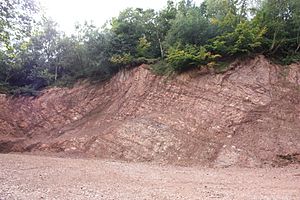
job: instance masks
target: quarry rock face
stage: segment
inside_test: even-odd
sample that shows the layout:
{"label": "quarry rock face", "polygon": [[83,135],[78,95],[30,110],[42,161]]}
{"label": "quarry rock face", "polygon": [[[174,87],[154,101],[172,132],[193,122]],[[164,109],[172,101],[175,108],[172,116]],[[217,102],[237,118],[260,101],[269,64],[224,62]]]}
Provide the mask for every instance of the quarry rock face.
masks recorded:
{"label": "quarry rock face", "polygon": [[204,74],[197,70],[185,73],[173,78],[168,78],[154,75],[145,65],[129,70],[121,71],[108,82],[95,85],[87,82],[79,82],[72,88],[53,88],[45,90],[37,97],[25,97],[15,98],[4,95],[0,95],[0,152],[6,153],[11,152],[49,153],[67,156],[73,155],[130,161],[183,165],[195,165],[219,167],[238,166],[256,167],[265,166],[279,166],[300,163],[300,64],[295,64],[283,67],[272,64],[261,55],[253,59],[234,62],[227,72],[216,74],[208,73]]}

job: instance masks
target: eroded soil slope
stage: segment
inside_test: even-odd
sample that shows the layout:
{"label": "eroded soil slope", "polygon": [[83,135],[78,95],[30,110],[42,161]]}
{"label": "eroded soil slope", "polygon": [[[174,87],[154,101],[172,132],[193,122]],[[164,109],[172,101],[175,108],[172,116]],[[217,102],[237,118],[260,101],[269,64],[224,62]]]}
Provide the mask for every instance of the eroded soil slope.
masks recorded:
{"label": "eroded soil slope", "polygon": [[250,60],[233,63],[230,70],[222,74],[203,74],[195,72],[186,73],[170,80],[152,74],[146,65],[127,71],[120,72],[108,82],[104,84],[92,85],[81,82],[71,89],[65,88],[53,88],[45,91],[38,98],[13,98],[2,95],[0,99],[0,152],[7,152],[16,151],[58,153],[64,155],[79,155],[91,157],[118,159],[130,161],[148,161],[184,165],[223,166],[243,166],[282,165],[300,162],[300,65],[295,64],[287,67],[281,67],[269,63],[263,56]]}

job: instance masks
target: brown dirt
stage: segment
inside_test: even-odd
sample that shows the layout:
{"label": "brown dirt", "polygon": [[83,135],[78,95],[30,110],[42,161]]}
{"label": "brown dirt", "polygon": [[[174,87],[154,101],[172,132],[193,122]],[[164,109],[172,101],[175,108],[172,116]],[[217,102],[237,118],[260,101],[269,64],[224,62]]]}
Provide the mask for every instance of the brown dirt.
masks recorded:
{"label": "brown dirt", "polygon": [[300,65],[296,64],[286,67],[282,67],[272,64],[261,55],[254,59],[236,62],[231,65],[232,69],[222,74],[204,74],[196,71],[184,74],[172,79],[156,76],[152,74],[146,65],[130,70],[120,72],[107,83],[95,85],[84,82],[80,82],[72,88],[53,88],[46,90],[38,98],[12,98],[4,95],[0,96],[0,152],[30,152],[39,154],[43,153],[67,156],[80,156],[143,162],[149,162],[190,166],[196,165],[216,167],[241,166],[251,167],[272,166],[281,166],[300,163]]}
{"label": "brown dirt", "polygon": [[103,160],[93,160],[57,158],[17,155],[8,154],[4,155],[0,155],[0,200],[55,199],[68,199],[72,200],[87,199],[91,199],[120,200],[124,199],[138,200],[142,199],[147,200],[153,199],[164,200],[204,200],[209,199],[240,200],[244,199],[251,200],[298,200],[300,196],[300,171],[299,166],[291,166],[283,168],[265,168],[261,169],[229,168],[225,169],[221,168],[199,168],[195,167],[191,168],[174,166],[161,166],[137,163],[114,162]]}

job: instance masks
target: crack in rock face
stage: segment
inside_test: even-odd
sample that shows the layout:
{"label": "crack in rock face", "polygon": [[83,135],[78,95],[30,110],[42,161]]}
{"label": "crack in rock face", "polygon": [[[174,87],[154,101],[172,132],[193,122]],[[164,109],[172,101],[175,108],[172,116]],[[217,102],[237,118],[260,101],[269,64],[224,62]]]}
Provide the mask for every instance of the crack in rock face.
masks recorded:
{"label": "crack in rock face", "polygon": [[53,88],[44,90],[40,96],[34,98],[30,97],[15,98],[0,94],[0,152],[4,153],[13,152],[26,152],[72,156],[96,157],[141,162],[152,162],[187,166],[196,165],[221,167],[240,166],[254,167],[267,165],[278,166],[298,163],[293,159],[283,159],[288,155],[300,155],[300,64],[294,64],[284,68],[271,63],[261,55],[251,60],[237,61],[230,66],[228,71],[221,74],[205,73],[194,71],[186,72],[172,79],[153,75],[146,64],[130,70],[121,71],[110,80],[105,83],[94,85],[84,81],[76,83],[73,88]]}

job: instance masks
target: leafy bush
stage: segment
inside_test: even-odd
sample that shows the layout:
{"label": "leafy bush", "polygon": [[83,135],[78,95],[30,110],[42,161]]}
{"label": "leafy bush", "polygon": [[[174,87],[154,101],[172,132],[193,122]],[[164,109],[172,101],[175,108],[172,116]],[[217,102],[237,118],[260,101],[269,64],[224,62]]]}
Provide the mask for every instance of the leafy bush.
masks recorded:
{"label": "leafy bush", "polygon": [[207,45],[206,46],[206,47],[214,52],[221,54],[223,56],[235,56],[239,55],[248,54],[254,52],[259,48],[261,47],[263,41],[263,37],[266,32],[266,30],[267,29],[256,26],[250,22],[246,21],[245,21],[241,23],[237,25],[237,26],[233,32],[229,32],[216,37],[216,38],[212,39],[211,44]]}
{"label": "leafy bush", "polygon": [[300,60],[300,53],[292,53],[294,54],[290,54],[283,56],[279,59],[276,60],[279,62],[279,64],[288,65],[292,63],[299,62]]}
{"label": "leafy bush", "polygon": [[[109,79],[123,67],[134,67],[144,63],[152,64],[152,70],[158,74],[170,74],[205,65],[214,65],[216,70],[221,72],[225,70],[228,63],[234,59],[253,54],[262,53],[284,64],[300,61],[300,0],[267,0],[257,1],[253,4],[246,0],[205,0],[199,7],[190,0],[181,0],[177,3],[168,0],[167,6],[158,12],[152,9],[130,8],[120,12],[119,16],[112,19],[109,25],[100,28],[88,23],[76,26],[76,30],[70,37],[58,30],[55,21],[44,18],[37,23],[32,23],[32,14],[37,12],[34,0],[6,0],[4,4],[0,6],[0,31],[0,91],[18,94],[35,94],[35,90],[39,90],[49,85],[69,85],[80,79],[88,79],[102,81]],[[34,7],[24,8],[30,4]],[[3,10],[11,12],[1,12]]]}
{"label": "leafy bush", "polygon": [[148,57],[149,49],[151,46],[151,42],[148,42],[148,41],[144,35],[143,37],[139,38],[139,41],[137,47],[137,55],[140,57]]}
{"label": "leafy bush", "polygon": [[11,90],[10,93],[11,94],[15,96],[37,96],[39,95],[39,91],[38,91],[34,89],[29,86],[25,86],[23,87],[19,87]]}
{"label": "leafy bush", "polygon": [[127,65],[131,63],[133,60],[133,56],[131,56],[131,55],[127,53],[123,53],[122,55],[118,55],[118,54],[112,56],[110,60],[113,64]]}
{"label": "leafy bush", "polygon": [[207,51],[204,47],[199,47],[191,45],[187,45],[182,48],[181,48],[179,44],[177,47],[171,47],[168,52],[168,54],[166,60],[169,65],[175,71],[180,72],[193,67],[200,67],[204,65],[213,65],[217,58],[221,57],[220,55],[216,54],[211,54],[213,53]]}
{"label": "leafy bush", "polygon": [[156,63],[151,65],[151,68],[150,68],[153,73],[157,75],[164,76],[162,75],[167,75],[167,76],[171,75],[174,71],[168,64],[165,60],[161,60],[157,62]]}

